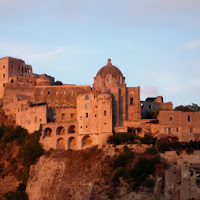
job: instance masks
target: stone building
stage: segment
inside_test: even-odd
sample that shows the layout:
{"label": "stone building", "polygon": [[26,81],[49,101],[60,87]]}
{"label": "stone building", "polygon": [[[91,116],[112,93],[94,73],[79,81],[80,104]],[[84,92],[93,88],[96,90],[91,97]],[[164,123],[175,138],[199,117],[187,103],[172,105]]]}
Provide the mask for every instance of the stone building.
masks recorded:
{"label": "stone building", "polygon": [[[130,130],[135,130],[135,133],[144,136],[144,134],[151,134],[155,137],[161,137],[174,132],[176,126],[180,131],[184,130],[180,136],[180,140],[189,140],[189,136],[185,136],[187,128],[190,124],[182,124],[185,122],[177,122],[176,115],[172,111],[160,112],[158,119],[141,119],[141,115],[151,104],[151,110],[173,110],[172,102],[164,103],[162,97],[150,98],[145,101],[140,102],[140,87],[126,87],[125,78],[120,70],[111,63],[111,59],[108,59],[107,65],[103,66],[97,73],[94,79],[93,88],[89,85],[76,85],[72,84],[54,85],[54,78],[45,74],[42,75],[34,74],[31,65],[26,65],[24,61],[16,58],[7,57],[0,59],[0,95],[1,103],[6,115],[12,115],[15,119],[17,124],[27,129],[31,133],[39,129],[41,124],[43,128],[43,132],[40,140],[46,150],[51,148],[68,149],[81,149],[93,145],[98,145],[100,148],[107,143],[107,139],[115,132],[126,132]],[[197,134],[199,130],[196,126],[200,120],[199,113],[194,116],[191,112],[191,119],[199,121],[191,127],[196,135],[190,139],[198,139]],[[166,121],[169,115],[173,115],[175,120],[173,127],[171,121]],[[184,118],[183,114],[179,114],[179,118]]]}
{"label": "stone building", "polygon": [[172,111],[160,111],[158,116],[159,124],[159,132],[158,139],[168,136],[175,136],[180,140],[178,141],[186,142],[198,140],[199,142],[200,138],[200,112],[192,112]]}

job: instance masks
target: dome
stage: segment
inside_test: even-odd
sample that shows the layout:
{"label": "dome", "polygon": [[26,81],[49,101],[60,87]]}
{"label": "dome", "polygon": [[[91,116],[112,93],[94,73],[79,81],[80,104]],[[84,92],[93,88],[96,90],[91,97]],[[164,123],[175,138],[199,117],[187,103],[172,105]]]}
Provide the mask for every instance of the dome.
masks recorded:
{"label": "dome", "polygon": [[123,74],[121,72],[116,66],[112,65],[111,60],[112,59],[108,59],[108,61],[107,65],[104,66],[98,71],[96,76],[98,76],[98,75],[105,78],[107,76],[105,75],[111,74],[112,76],[112,77],[116,78],[120,76],[124,77],[123,76]]}

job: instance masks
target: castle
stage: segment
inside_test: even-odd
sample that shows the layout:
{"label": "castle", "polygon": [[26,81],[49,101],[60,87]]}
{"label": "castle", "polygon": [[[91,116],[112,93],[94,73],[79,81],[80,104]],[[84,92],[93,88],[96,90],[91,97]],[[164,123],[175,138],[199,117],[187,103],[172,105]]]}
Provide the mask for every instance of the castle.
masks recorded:
{"label": "castle", "polygon": [[[99,70],[94,78],[93,88],[89,85],[82,85],[80,86],[71,84],[55,85],[54,78],[45,74],[40,75],[33,73],[31,65],[26,65],[23,60],[10,57],[0,58],[0,103],[6,115],[12,116],[15,120],[17,125],[24,127],[31,133],[39,129],[41,123],[43,128],[43,133],[40,140],[46,150],[51,148],[64,149],[81,149],[93,145],[98,145],[100,148],[107,143],[107,139],[115,132],[127,132],[134,129],[135,134],[142,136],[145,134],[151,133],[154,137],[161,138],[169,136],[176,136],[181,141],[200,140],[200,113],[173,111],[173,106],[171,102],[163,103],[163,97],[151,98],[147,98],[145,102],[140,100],[140,87],[126,87],[125,78],[120,70],[110,62],[109,58],[107,64]],[[158,119],[145,119],[144,114],[148,111],[155,111],[160,109]]]}

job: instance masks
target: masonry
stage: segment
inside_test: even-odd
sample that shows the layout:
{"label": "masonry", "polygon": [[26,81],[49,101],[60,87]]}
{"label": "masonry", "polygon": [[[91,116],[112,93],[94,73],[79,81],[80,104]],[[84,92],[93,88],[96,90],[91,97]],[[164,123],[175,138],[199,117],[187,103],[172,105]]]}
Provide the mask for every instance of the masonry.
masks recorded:
{"label": "masonry", "polygon": [[[112,64],[110,58],[105,66],[101,67],[94,78],[93,86],[87,85],[78,85],[72,84],[54,85],[54,78],[45,74],[40,75],[33,73],[32,65],[27,65],[23,60],[10,57],[0,58],[0,97],[5,114],[12,116],[15,120],[17,125],[24,127],[31,133],[39,129],[41,124],[43,128],[43,132],[40,141],[46,150],[51,148],[66,149],[81,149],[93,145],[98,145],[100,148],[106,145],[108,137],[114,134],[112,132],[126,132],[131,129],[140,130],[135,133],[142,137],[146,134],[150,134],[154,137],[162,138],[171,135],[176,135],[180,141],[199,140],[200,130],[200,113],[184,113],[173,110],[173,104],[170,102],[164,103],[161,96],[154,98],[147,98],[145,102],[140,100],[140,87],[126,87],[125,78],[120,70]],[[144,112],[149,111],[160,111],[157,119],[145,119]],[[190,116],[190,122],[186,121]]]}

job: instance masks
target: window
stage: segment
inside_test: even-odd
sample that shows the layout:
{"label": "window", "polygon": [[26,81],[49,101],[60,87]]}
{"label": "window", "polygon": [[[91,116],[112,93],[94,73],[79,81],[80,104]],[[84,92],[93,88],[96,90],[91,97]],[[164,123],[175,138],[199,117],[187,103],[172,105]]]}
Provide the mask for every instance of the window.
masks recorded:
{"label": "window", "polygon": [[168,128],[168,133],[171,134],[171,128]]}
{"label": "window", "polygon": [[169,119],[171,121],[173,121],[173,116],[170,116]]}
{"label": "window", "polygon": [[152,109],[152,105],[149,105],[149,109]]}
{"label": "window", "polygon": [[72,96],[74,93],[72,89],[71,94]]}
{"label": "window", "polygon": [[63,101],[63,104],[67,103],[66,102],[65,98]]}
{"label": "window", "polygon": [[72,99],[70,100],[71,104],[74,103],[74,99]]}
{"label": "window", "polygon": [[46,92],[49,94],[47,95],[50,95],[50,91]]}
{"label": "window", "polygon": [[176,128],[176,132],[179,132],[179,128]]}
{"label": "window", "polygon": [[133,98],[131,96],[130,101],[130,105],[134,104],[133,103]]}
{"label": "window", "polygon": [[193,133],[193,128],[190,128],[190,133]]}
{"label": "window", "polygon": [[190,122],[191,120],[191,116],[187,116],[187,121]]}
{"label": "window", "polygon": [[5,78],[5,74],[3,74],[3,78]]}
{"label": "window", "polygon": [[3,69],[5,69],[5,65],[3,65]]}
{"label": "window", "polygon": [[47,101],[47,104],[51,103],[50,102],[49,98]]}
{"label": "window", "polygon": [[57,96],[58,92],[58,91],[56,91],[55,93]]}
{"label": "window", "polygon": [[95,116],[96,117],[97,117],[96,113]]}
{"label": "window", "polygon": [[11,100],[12,104],[14,101],[12,98]]}
{"label": "window", "polygon": [[89,109],[89,104],[85,104],[85,109]]}
{"label": "window", "polygon": [[105,110],[104,111],[104,116],[106,116],[106,114],[107,114]]}
{"label": "window", "polygon": [[71,117],[72,119],[76,116],[75,115],[74,113],[71,113]]}
{"label": "window", "polygon": [[3,87],[5,87],[5,83],[3,83]]}
{"label": "window", "polygon": [[65,94],[65,91],[63,91],[63,94]]}
{"label": "window", "polygon": [[106,122],[103,124],[106,125]]}
{"label": "window", "polygon": [[87,94],[85,97],[85,100],[89,100],[89,96]]}
{"label": "window", "polygon": [[42,119],[40,119],[40,122],[42,122]]}
{"label": "window", "polygon": [[65,119],[65,113],[62,113],[62,119]]}
{"label": "window", "polygon": [[55,103],[58,104],[58,100],[56,98]]}
{"label": "window", "polygon": [[82,129],[82,126],[79,127]]}
{"label": "window", "polygon": [[142,102],[141,107],[142,108],[144,108],[144,104]]}
{"label": "window", "polygon": [[107,78],[107,82],[111,82],[111,77],[109,75]]}
{"label": "window", "polygon": [[85,127],[88,128],[88,126]]}
{"label": "window", "polygon": [[42,93],[44,92],[40,91],[40,95],[44,94]]}
{"label": "window", "polygon": [[88,118],[88,113],[86,113],[86,118]]}
{"label": "window", "polygon": [[95,108],[98,108],[98,105],[95,105]]}
{"label": "window", "polygon": [[164,128],[164,133],[166,133],[167,132],[167,128]]}

